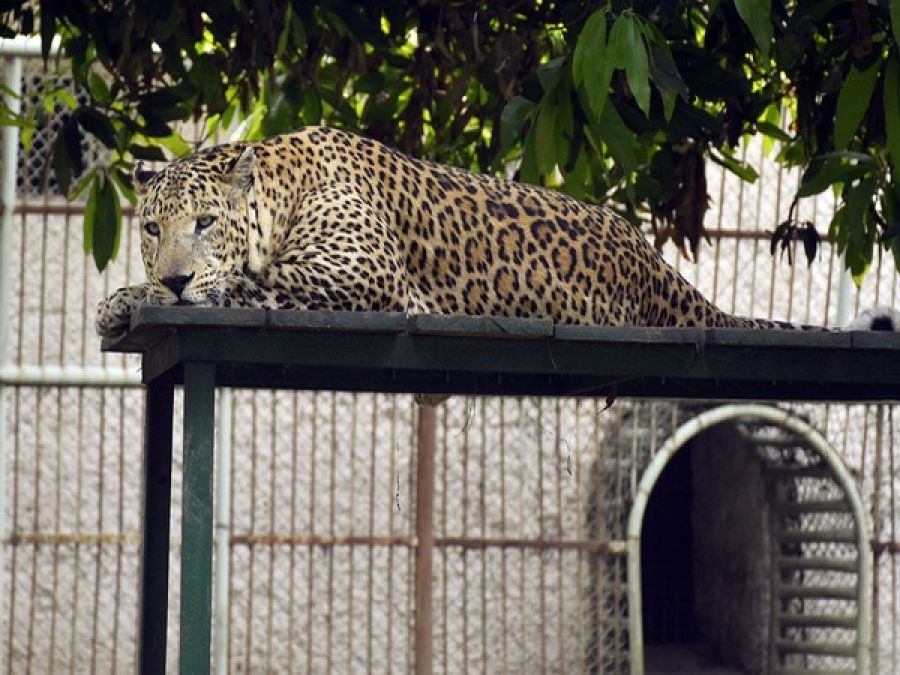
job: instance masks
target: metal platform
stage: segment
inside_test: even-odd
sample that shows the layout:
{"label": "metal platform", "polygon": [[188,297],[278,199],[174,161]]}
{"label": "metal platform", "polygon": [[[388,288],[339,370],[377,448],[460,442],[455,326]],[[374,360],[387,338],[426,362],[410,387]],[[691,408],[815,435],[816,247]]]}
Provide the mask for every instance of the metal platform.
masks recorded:
{"label": "metal platform", "polygon": [[108,351],[143,352],[143,378],[146,383],[171,370],[182,384],[184,362],[215,363],[216,386],[358,391],[570,396],[608,396],[760,400],[857,401],[900,400],[900,333],[671,328],[624,328],[556,325],[544,320],[378,313],[279,311],[170,307],[147,307],[136,313],[131,330],[123,339],[103,345]]}
{"label": "metal platform", "polygon": [[[213,504],[212,477],[216,386],[359,391],[571,396],[688,398],[762,400],[879,401],[900,399],[900,335],[879,333],[584,327],[554,325],[550,321],[450,316],[149,307],[138,311],[125,338],[103,345],[109,351],[142,353],[142,379],[147,386],[144,459],[144,507],[139,661],[141,673],[165,673],[174,386],[184,384],[184,442],[180,633],[180,672],[187,675],[210,672]],[[416,613],[430,615],[433,487],[416,491]],[[415,657],[418,673],[430,674],[432,636],[416,622]],[[433,481],[433,443],[420,441],[416,485]]]}

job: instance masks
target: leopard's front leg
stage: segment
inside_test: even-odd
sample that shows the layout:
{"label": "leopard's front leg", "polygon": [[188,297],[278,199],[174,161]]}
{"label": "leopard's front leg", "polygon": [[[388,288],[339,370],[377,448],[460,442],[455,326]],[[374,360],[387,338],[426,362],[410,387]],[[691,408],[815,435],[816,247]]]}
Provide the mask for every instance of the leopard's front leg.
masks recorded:
{"label": "leopard's front leg", "polygon": [[137,308],[147,303],[149,292],[149,284],[145,283],[118,289],[110,296],[99,303],[95,322],[95,328],[98,335],[103,338],[116,338],[121,336],[128,330],[132,316]]}

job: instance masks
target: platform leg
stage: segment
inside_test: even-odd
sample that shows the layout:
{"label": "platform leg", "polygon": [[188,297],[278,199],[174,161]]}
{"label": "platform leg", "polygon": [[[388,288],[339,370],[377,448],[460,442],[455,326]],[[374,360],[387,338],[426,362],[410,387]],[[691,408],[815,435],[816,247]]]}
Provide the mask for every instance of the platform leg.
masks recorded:
{"label": "platform leg", "polygon": [[214,434],[215,368],[213,364],[197,363],[185,363],[184,368],[184,480],[182,528],[180,649],[180,672],[184,675],[199,675],[210,672],[212,552],[213,528],[213,456]]}
{"label": "platform leg", "polygon": [[173,385],[172,377],[164,376],[148,383],[146,393],[144,449],[143,467],[144,473],[143,538],[142,553],[139,643],[139,672],[145,675],[164,675],[166,663],[167,618],[172,449]]}

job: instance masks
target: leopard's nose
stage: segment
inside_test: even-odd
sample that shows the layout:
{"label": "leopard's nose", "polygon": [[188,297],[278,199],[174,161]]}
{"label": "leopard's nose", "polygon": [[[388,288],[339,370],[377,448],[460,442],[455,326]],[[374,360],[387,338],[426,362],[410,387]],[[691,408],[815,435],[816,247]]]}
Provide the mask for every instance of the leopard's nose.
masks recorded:
{"label": "leopard's nose", "polygon": [[161,279],[161,282],[174,293],[176,297],[181,298],[182,293],[188,284],[194,277],[194,272],[189,275],[181,275],[165,277]]}

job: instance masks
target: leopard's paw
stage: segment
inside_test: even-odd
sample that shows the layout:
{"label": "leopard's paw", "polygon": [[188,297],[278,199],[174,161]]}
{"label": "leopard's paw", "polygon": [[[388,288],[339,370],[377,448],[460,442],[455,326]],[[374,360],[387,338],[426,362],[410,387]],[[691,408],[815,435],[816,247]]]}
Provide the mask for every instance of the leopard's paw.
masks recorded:
{"label": "leopard's paw", "polygon": [[129,328],[131,317],[135,310],[145,302],[146,294],[145,286],[133,286],[118,289],[109,297],[101,301],[98,305],[95,326],[96,333],[103,338],[118,338],[125,334]]}

